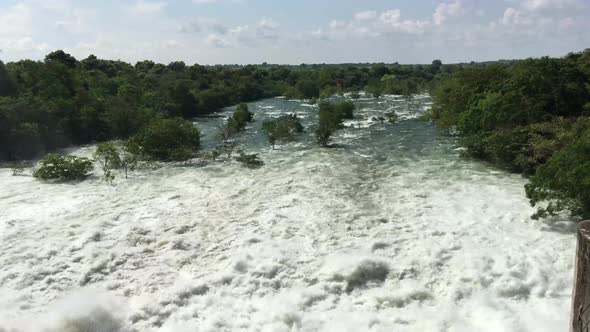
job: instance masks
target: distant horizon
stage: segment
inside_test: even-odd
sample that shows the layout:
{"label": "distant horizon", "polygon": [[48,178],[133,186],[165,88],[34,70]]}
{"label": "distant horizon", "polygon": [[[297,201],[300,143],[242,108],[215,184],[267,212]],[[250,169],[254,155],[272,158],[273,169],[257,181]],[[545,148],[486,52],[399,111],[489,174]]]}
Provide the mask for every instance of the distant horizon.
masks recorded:
{"label": "distant horizon", "polygon": [[[99,60],[112,61],[119,61],[133,65],[139,62],[146,61],[151,61],[157,64],[167,65],[172,62],[180,61],[184,62],[186,66],[199,65],[209,67],[223,66],[228,67],[234,66],[238,67],[251,66],[284,66],[295,67],[304,65],[309,66],[334,66],[375,65],[379,64],[388,65],[416,66],[423,65],[430,65],[435,60],[441,60],[444,65],[455,65],[475,63],[488,63],[501,62],[520,61],[531,58],[540,58],[544,57],[559,58],[564,57],[571,53],[585,52],[585,48],[581,50],[574,50],[558,55],[543,55],[531,56],[520,58],[506,58],[482,60],[477,61],[469,60],[454,62],[447,62],[435,57],[430,62],[420,63],[404,63],[396,61],[390,62],[343,62],[333,63],[325,62],[303,63],[273,63],[269,62],[255,63],[212,63],[208,64],[204,63],[188,63],[182,60],[175,60],[168,62],[160,62],[150,59],[145,59],[134,61],[127,61],[120,59],[103,58],[92,53],[82,57],[77,57],[65,50],[61,50],[75,57],[77,61],[82,61],[92,55],[96,56]],[[36,59],[26,58],[9,61],[5,61],[2,57],[3,52],[0,49],[0,61],[7,63],[12,63],[22,61],[44,61],[44,56],[52,52],[59,51],[60,49],[50,51]]]}
{"label": "distant horizon", "polygon": [[424,0],[410,1],[393,0],[343,1],[309,0],[275,2],[268,0],[89,0],[84,2],[71,0],[5,0],[0,6],[0,57],[5,63],[23,59],[40,60],[52,50],[61,49],[80,60],[92,53],[102,59],[117,59],[130,63],[148,59],[160,63],[183,61],[188,64],[217,65],[239,65],[268,63],[289,65],[310,64],[383,63],[426,64],[435,59],[448,63],[486,62],[501,59],[520,59],[545,56],[558,57],[590,47],[590,3],[585,0],[511,0],[495,1],[473,0]]}

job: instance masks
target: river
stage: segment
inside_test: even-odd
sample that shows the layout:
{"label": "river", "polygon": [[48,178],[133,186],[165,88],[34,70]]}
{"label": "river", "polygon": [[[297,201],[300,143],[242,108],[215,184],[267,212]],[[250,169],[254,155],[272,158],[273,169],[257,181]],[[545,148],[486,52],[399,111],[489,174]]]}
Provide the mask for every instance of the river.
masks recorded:
{"label": "river", "polygon": [[[357,99],[356,118],[334,136],[332,149],[315,146],[312,132],[317,121],[317,108],[304,102],[276,98],[249,104],[256,119],[237,140],[245,151],[258,154],[266,165],[256,170],[242,168],[237,162],[202,165],[169,165],[132,172],[128,180],[119,175],[111,186],[96,176],[77,184],[45,184],[27,176],[13,176],[10,170],[0,168],[0,328],[24,331],[64,330],[69,331],[525,331],[566,331],[569,317],[575,246],[575,225],[567,220],[533,221],[524,190],[525,179],[460,156],[462,150],[456,138],[418,117],[432,105],[427,94],[409,98],[390,96]],[[307,129],[297,142],[271,148],[260,129],[263,119],[295,111]],[[230,108],[223,113],[196,120],[206,148],[215,145],[215,128],[230,113]],[[376,119],[392,109],[400,115],[400,121],[392,126]],[[88,156],[94,147],[78,147],[71,152]]]}

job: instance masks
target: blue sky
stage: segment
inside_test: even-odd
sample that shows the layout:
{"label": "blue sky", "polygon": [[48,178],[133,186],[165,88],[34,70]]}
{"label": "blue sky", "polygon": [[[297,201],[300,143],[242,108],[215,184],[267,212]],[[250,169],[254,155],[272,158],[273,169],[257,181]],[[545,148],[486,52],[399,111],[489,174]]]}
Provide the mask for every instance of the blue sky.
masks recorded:
{"label": "blue sky", "polygon": [[436,57],[446,63],[518,58],[547,55],[557,56],[590,48],[590,0],[404,0],[119,0],[0,0],[0,60],[12,61],[24,58],[39,59],[52,50],[63,49],[81,60],[92,53],[102,58],[119,59],[131,62],[147,59],[165,63],[176,60],[205,64],[230,63],[291,63],[391,62],[410,63],[429,63]]}

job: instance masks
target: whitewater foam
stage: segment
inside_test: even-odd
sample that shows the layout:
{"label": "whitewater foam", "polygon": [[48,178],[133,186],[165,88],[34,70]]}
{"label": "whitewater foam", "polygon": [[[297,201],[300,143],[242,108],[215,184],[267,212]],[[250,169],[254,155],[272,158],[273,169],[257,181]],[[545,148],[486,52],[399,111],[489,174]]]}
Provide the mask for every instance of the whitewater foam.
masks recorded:
{"label": "whitewater foam", "polygon": [[[79,184],[45,184],[27,176],[12,176],[10,170],[0,168],[0,267],[0,328],[27,331],[49,331],[72,326],[99,331],[558,331],[567,329],[575,247],[574,224],[566,220],[549,223],[530,220],[533,211],[525,199],[522,177],[501,172],[483,164],[461,159],[456,140],[428,124],[415,120],[431,104],[428,95],[411,97],[389,96],[358,101],[357,119],[346,123],[356,126],[337,132],[332,149],[316,148],[313,133],[318,107],[280,98],[253,103],[256,121],[238,140],[247,151],[258,153],[266,164],[259,170],[243,169],[235,162],[197,166],[167,165],[133,172],[127,180],[119,176],[111,186],[95,176]],[[299,142],[270,148],[260,128],[262,120],[295,110],[302,117],[306,129]],[[197,120],[205,145],[212,144],[215,126],[224,119],[220,116]],[[400,122],[393,125],[370,120],[393,109],[400,113]],[[71,150],[76,154],[91,155],[93,146]]]}

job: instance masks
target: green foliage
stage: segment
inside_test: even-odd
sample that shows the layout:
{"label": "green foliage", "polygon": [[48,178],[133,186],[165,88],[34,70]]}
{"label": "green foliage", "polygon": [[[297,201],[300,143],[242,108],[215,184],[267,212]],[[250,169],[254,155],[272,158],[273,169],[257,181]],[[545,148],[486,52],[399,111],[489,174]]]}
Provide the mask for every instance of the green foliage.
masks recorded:
{"label": "green foliage", "polygon": [[335,104],[335,108],[336,112],[340,114],[340,116],[344,119],[353,119],[354,117],[354,113],[355,107],[354,103],[346,101],[342,102],[340,102]]}
{"label": "green foliage", "polygon": [[261,160],[260,160],[257,154],[247,154],[242,151],[239,151],[239,155],[240,156],[236,157],[236,161],[240,162],[244,167],[254,169],[262,167],[265,163]]}
{"label": "green foliage", "polygon": [[590,129],[574,143],[558,153],[545,164],[539,167],[529,183],[525,186],[527,195],[532,205],[536,206],[544,202],[534,217],[543,217],[547,215],[552,215],[565,210],[584,218],[590,218]]}
{"label": "green foliage", "polygon": [[138,164],[139,163],[140,149],[131,139],[126,141],[122,141],[117,143],[117,148],[120,159],[120,167],[124,169],[125,178],[128,178],[128,171],[134,171]]}
{"label": "green foliage", "polygon": [[540,207],[535,217],[541,217],[567,210],[578,216],[589,217],[589,164],[590,156],[588,148],[590,125],[587,106],[590,96],[589,50],[582,53],[571,54],[564,58],[541,58],[487,66],[477,66],[457,72],[437,82],[434,94],[434,102],[431,118],[443,127],[454,127],[463,135],[468,155],[486,160],[516,172],[534,175],[525,190],[533,205]]}
{"label": "green foliage", "polygon": [[399,117],[395,111],[393,111],[386,113],[385,116],[390,124],[394,124],[398,121]]}
{"label": "green foliage", "polygon": [[33,173],[33,177],[44,180],[54,179],[69,180],[78,180],[83,179],[92,171],[93,167],[92,161],[87,158],[68,155],[69,156],[62,156],[54,154],[48,154],[44,159],[40,161],[40,167]]}
{"label": "green foliage", "polygon": [[266,120],[263,122],[262,129],[266,134],[270,143],[274,146],[278,142],[288,142],[294,140],[296,135],[303,132],[304,128],[296,114],[290,114],[288,115],[284,115],[278,118],[270,120]]}
{"label": "green foliage", "polygon": [[242,103],[238,105],[232,116],[228,120],[227,125],[229,129],[233,132],[237,132],[241,131],[245,128],[247,123],[253,121],[253,114],[248,109],[248,104]]}
{"label": "green foliage", "polygon": [[0,63],[0,97],[9,96],[10,96],[16,93],[16,87],[5,66],[3,62],[1,60]]}
{"label": "green foliage", "polygon": [[319,125],[315,132],[317,141],[319,145],[324,147],[328,146],[330,138],[335,131],[343,128],[343,121],[346,116],[352,116],[352,111],[348,112],[350,109],[350,104],[347,102],[343,102],[336,104],[337,105],[327,102],[321,102],[319,106]]}
{"label": "green foliage", "polygon": [[[24,60],[0,65],[0,160],[16,160],[36,157],[48,151],[74,144],[83,144],[129,138],[152,122],[162,118],[195,117],[218,111],[228,106],[283,94],[290,98],[311,99],[347,91],[360,91],[365,88],[375,95],[386,93],[400,93],[409,94],[424,90],[426,83],[433,80],[430,66],[386,64],[288,66],[274,65],[252,66],[202,66],[197,64],[190,66],[182,62],[175,62],[165,65],[146,60],[133,65],[120,61],[103,60],[91,55],[80,61],[69,54],[58,50],[47,55],[43,61]],[[461,69],[462,65],[448,66],[446,74]],[[231,125],[240,128],[243,121],[237,120]]]}
{"label": "green foliage", "polygon": [[121,156],[120,155],[116,144],[112,142],[106,143],[99,143],[96,150],[93,155],[95,163],[98,163],[102,169],[105,180],[110,183],[115,179],[115,175],[113,174],[113,170],[121,168],[122,164]]}
{"label": "green foliage", "polygon": [[469,136],[465,139],[468,155],[487,160],[516,172],[527,174],[534,174],[536,169],[547,162],[556,152],[573,143],[580,133],[587,128],[590,128],[590,122],[585,118],[576,119],[557,119],[553,121],[506,129],[502,129]]}
{"label": "green foliage", "polygon": [[188,121],[179,119],[162,119],[154,122],[143,129],[131,139],[132,145],[136,146],[137,152],[141,157],[149,160],[164,161],[183,161],[192,158],[195,152],[200,147],[200,133],[198,129],[194,127],[192,123]]}
{"label": "green foliage", "polygon": [[320,88],[316,81],[307,79],[299,81],[296,85],[296,88],[305,99],[319,98],[320,94]]}
{"label": "green foliage", "polygon": [[237,145],[233,142],[223,142],[223,143],[208,151],[199,154],[199,157],[205,160],[214,161],[227,161],[231,160],[232,155]]}

